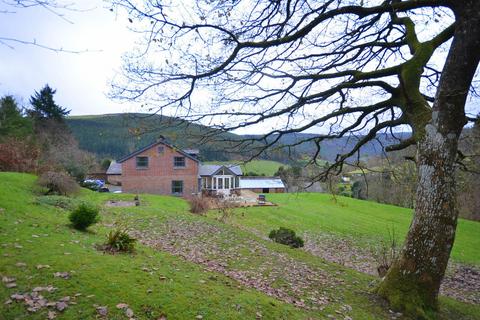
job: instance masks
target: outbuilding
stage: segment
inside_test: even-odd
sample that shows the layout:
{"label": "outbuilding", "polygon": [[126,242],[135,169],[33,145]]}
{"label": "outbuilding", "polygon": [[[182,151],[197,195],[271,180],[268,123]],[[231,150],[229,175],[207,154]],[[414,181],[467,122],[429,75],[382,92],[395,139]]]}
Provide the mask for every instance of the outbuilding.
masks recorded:
{"label": "outbuilding", "polygon": [[284,193],[286,188],[283,182],[280,177],[275,177],[253,176],[245,176],[240,179],[240,185],[239,189],[244,190],[249,190],[256,193]]}

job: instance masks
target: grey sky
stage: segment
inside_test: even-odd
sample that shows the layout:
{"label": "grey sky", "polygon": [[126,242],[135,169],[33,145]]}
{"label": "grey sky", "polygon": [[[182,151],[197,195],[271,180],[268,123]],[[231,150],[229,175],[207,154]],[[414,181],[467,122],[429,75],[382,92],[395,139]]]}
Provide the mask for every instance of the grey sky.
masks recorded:
{"label": "grey sky", "polygon": [[[0,37],[7,37],[40,43],[52,47],[73,50],[89,50],[93,51],[79,54],[58,53],[33,46],[7,42],[14,50],[5,45],[0,45],[0,95],[11,94],[23,100],[23,104],[27,104],[29,97],[47,83],[52,87],[57,89],[56,100],[59,104],[72,110],[72,115],[109,113],[135,111],[135,105],[123,105],[108,99],[106,95],[109,89],[109,81],[121,67],[121,55],[133,47],[135,35],[127,30],[128,21],[126,17],[117,17],[105,7],[103,2],[98,0],[83,0],[75,5],[79,9],[92,9],[85,12],[62,11],[72,24],[40,7],[16,9],[14,14],[0,14]],[[0,2],[0,12],[11,8]]]}

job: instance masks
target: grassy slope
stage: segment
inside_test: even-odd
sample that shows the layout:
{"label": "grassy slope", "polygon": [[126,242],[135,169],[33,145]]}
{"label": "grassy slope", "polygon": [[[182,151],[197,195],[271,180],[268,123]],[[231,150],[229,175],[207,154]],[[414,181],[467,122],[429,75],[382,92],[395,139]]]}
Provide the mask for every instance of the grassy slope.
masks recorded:
{"label": "grassy slope", "polygon": [[[366,244],[381,237],[386,239],[393,228],[398,238],[403,239],[411,222],[412,214],[411,210],[399,207],[342,197],[337,197],[337,204],[329,194],[307,193],[301,194],[269,194],[266,198],[280,205],[276,207],[252,208],[245,212],[245,219],[237,215],[236,222],[258,230],[264,234],[268,234],[271,229],[283,226],[287,226],[299,232],[323,232],[337,234],[344,237],[353,238],[359,243]],[[458,261],[473,264],[480,265],[480,236],[480,222],[459,219],[456,239],[451,258]]]}
{"label": "grassy slope", "polygon": [[[154,228],[156,223],[175,218],[215,225],[224,228],[238,239],[255,238],[252,234],[207,218],[195,216],[186,212],[186,203],[179,199],[159,196],[143,196],[147,205],[136,208],[111,208],[102,210],[103,223],[92,228],[92,232],[83,233],[69,229],[66,211],[51,206],[34,204],[36,198],[30,191],[36,179],[30,175],[0,173],[0,217],[0,274],[17,277],[18,289],[7,289],[0,283],[0,302],[5,301],[10,293],[27,291],[36,286],[54,285],[58,290],[45,296],[50,299],[82,293],[76,300],[77,305],[71,305],[63,314],[62,319],[95,319],[94,304],[109,306],[109,318],[125,318],[114,306],[121,302],[128,303],[134,311],[138,319],[155,319],[163,312],[171,319],[192,319],[200,313],[206,319],[254,319],[257,312],[261,312],[264,319],[323,319],[328,314],[333,314],[338,306],[334,303],[319,314],[296,308],[255,291],[239,285],[233,280],[212,272],[205,272],[201,267],[168,254],[139,245],[136,255],[107,255],[96,250],[93,245],[102,243],[111,223],[124,222],[141,227]],[[320,289],[329,291],[354,308],[350,315],[355,319],[379,319],[388,318],[387,313],[364,292],[373,278],[323,261],[302,251],[294,250],[266,241],[269,248],[290,256],[304,263],[319,266],[343,279],[345,286]],[[282,204],[279,208],[261,208],[249,209],[246,216],[251,223],[267,230],[278,223],[295,228],[315,228],[315,222],[319,217],[319,224],[326,227],[333,221],[336,226],[325,230],[347,234],[353,230],[355,224],[347,225],[315,212],[312,201],[291,202],[295,199],[283,194],[274,198]],[[443,318],[478,319],[479,307],[462,304],[449,299],[442,299]],[[45,319],[45,311],[29,315],[22,304],[5,305],[0,303],[0,319]],[[109,199],[130,199],[131,195],[111,195],[83,191],[79,198],[100,204]],[[52,274],[58,271],[68,271],[73,274],[70,280],[55,279]],[[300,214],[297,219],[289,218],[292,213],[298,214],[305,210],[315,213],[310,217]],[[365,237],[372,232],[372,228],[365,226],[361,228]],[[36,270],[36,264],[49,264],[52,268]],[[260,257],[251,254],[249,263],[255,264]],[[16,262],[25,262],[28,266],[24,269],[15,266]],[[22,245],[21,249],[15,248],[14,243]],[[347,207],[338,207],[341,212]],[[329,203],[326,198],[322,206]],[[149,295],[147,289],[153,289]]]}
{"label": "grassy slope", "polygon": [[[0,247],[1,256],[0,275],[16,276],[19,289],[7,289],[0,284],[0,319],[26,318],[31,319],[46,319],[46,311],[29,315],[22,304],[3,305],[11,293],[28,291],[37,286],[55,285],[59,290],[44,296],[57,298],[82,293],[80,297],[76,299],[78,304],[70,306],[63,314],[65,319],[94,319],[96,314],[93,304],[108,305],[110,318],[124,318],[114,305],[123,302],[130,304],[138,319],[154,319],[164,313],[171,319],[192,319],[201,314],[207,319],[237,319],[250,318],[258,312],[271,315],[272,319],[303,319],[307,317],[307,313],[255,291],[237,286],[236,282],[224,277],[205,272],[199,267],[176,257],[140,245],[136,255],[110,255],[101,253],[94,248],[94,244],[103,243],[107,229],[98,225],[90,232],[84,233],[72,230],[67,225],[67,214],[62,210],[50,207],[33,205],[34,199],[29,190],[35,178],[29,175],[0,173],[0,206],[5,210],[0,213],[0,243],[6,246]],[[158,204],[170,212],[185,211],[187,205],[179,199],[164,197],[155,197]],[[100,202],[110,196],[84,192],[82,198],[87,198],[91,201]],[[68,271],[74,276],[69,280],[54,278],[52,273]],[[48,264],[52,268],[35,270],[37,264]],[[14,265],[19,262],[25,262],[28,266],[24,270]],[[144,267],[159,269],[151,273],[142,271]],[[21,249],[14,248],[13,243],[23,245]],[[168,280],[161,280],[159,276],[165,276]],[[232,306],[241,305],[239,311]],[[151,294],[146,293],[148,289],[154,290]],[[31,235],[41,235],[37,239]],[[90,294],[95,296],[87,299]],[[214,275],[216,280],[210,280]]]}
{"label": "grassy slope", "polygon": [[[240,165],[244,174],[249,172],[253,172],[259,175],[272,176],[277,172],[279,167],[282,166],[286,167],[287,165],[283,164],[279,162],[267,160],[254,160]],[[213,161],[211,162],[206,162],[206,164],[238,164],[233,162],[225,162]]]}

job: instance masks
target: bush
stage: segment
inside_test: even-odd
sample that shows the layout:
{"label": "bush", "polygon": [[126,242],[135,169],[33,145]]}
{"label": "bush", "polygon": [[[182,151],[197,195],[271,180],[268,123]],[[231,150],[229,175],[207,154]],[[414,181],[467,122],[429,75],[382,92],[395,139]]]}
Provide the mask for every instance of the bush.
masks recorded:
{"label": "bush", "polygon": [[380,277],[384,277],[394,261],[396,261],[400,253],[400,247],[396,236],[394,227],[388,229],[388,239],[380,239],[371,249],[371,253],[377,264],[377,272]]}
{"label": "bush", "polygon": [[218,210],[220,214],[220,215],[217,219],[223,223],[227,223],[228,219],[229,221],[231,217],[233,217],[235,210],[234,212],[235,207],[236,207],[234,202],[226,200],[222,200],[224,201],[219,201],[218,205]]}
{"label": "bush", "polygon": [[79,187],[73,178],[66,174],[67,173],[59,172],[48,171],[40,175],[37,183],[42,187],[47,189],[45,193],[46,195],[50,195],[54,194],[59,195],[69,195],[78,191]]}
{"label": "bush", "polygon": [[193,197],[189,202],[190,208],[190,212],[192,213],[204,215],[210,208],[210,206],[207,198],[205,197]]}
{"label": "bush", "polygon": [[303,247],[304,246],[304,242],[302,238],[298,236],[296,236],[296,234],[293,230],[286,228],[281,227],[277,230],[272,230],[269,235],[269,238],[273,240],[275,242],[290,246],[290,247],[295,248]]}
{"label": "bush", "polygon": [[85,203],[82,203],[75,209],[70,213],[69,219],[75,229],[82,230],[86,230],[90,226],[99,221],[98,211],[99,212],[97,207],[92,206]]}
{"label": "bush", "polygon": [[136,240],[135,238],[131,237],[128,233],[126,229],[119,229],[114,230],[110,231],[107,236],[107,240],[105,245],[107,250],[115,252],[130,252],[134,251]]}

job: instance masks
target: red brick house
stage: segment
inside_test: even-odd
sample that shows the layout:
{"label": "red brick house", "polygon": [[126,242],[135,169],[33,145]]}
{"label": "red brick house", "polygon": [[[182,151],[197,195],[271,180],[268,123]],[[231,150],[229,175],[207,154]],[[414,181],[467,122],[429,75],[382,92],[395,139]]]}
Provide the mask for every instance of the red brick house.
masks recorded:
{"label": "red brick house", "polygon": [[285,186],[279,177],[244,177],[240,166],[228,164],[208,164],[202,165],[197,157],[199,150],[181,150],[163,140],[159,140],[118,160],[117,162],[113,161],[107,171],[108,180],[121,181],[122,191],[128,193],[143,193],[160,194],[190,197],[201,192],[211,195],[229,195],[236,190],[250,190],[258,193],[285,192]]}
{"label": "red brick house", "polygon": [[200,191],[199,167],[200,162],[194,153],[186,153],[185,151],[178,149],[162,140],[155,142],[116,161],[121,164],[121,174],[122,188],[123,192],[132,193],[146,193],[175,195],[188,197]]}

